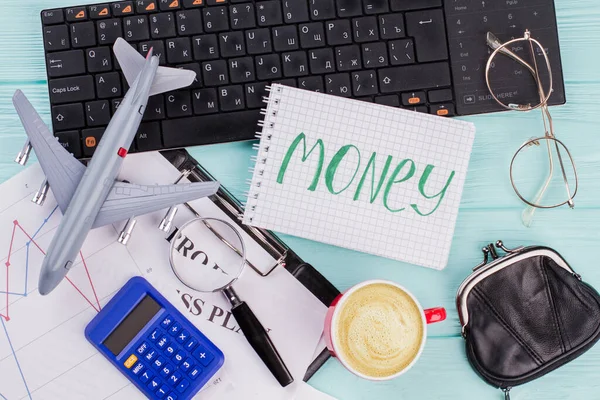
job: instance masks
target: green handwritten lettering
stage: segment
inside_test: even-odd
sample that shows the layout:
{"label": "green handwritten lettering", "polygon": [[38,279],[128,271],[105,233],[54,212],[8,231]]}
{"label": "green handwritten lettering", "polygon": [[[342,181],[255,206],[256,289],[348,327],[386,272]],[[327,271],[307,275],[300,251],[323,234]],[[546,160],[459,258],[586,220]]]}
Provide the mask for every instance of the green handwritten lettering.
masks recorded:
{"label": "green handwritten lettering", "polygon": [[418,208],[417,204],[411,204],[411,206],[419,215],[424,216],[428,216],[432,214],[437,210],[441,203],[449,186],[455,175],[455,171],[452,171],[445,185],[442,190],[438,193],[430,196],[425,193],[425,185],[429,177],[435,166],[428,164],[423,174],[420,179],[418,187],[421,195],[427,199],[432,199],[438,197],[438,201],[434,209],[428,213],[422,213]]}
{"label": "green handwritten lettering", "polygon": [[[397,183],[401,183],[413,177],[416,171],[416,167],[414,161],[410,159],[405,159],[399,163],[392,173],[389,179],[384,192],[383,201],[385,208],[392,212],[399,212],[404,210],[406,208],[393,209],[389,206],[388,201],[388,197],[391,189],[393,185]],[[410,163],[410,168],[408,172],[400,179],[396,180],[397,175],[398,175],[407,163]]]}
{"label": "green handwritten lettering", "polygon": [[300,143],[303,145],[302,156],[302,162],[305,162],[315,149],[319,145],[319,159],[318,166],[311,184],[308,188],[309,191],[315,191],[323,168],[324,158],[324,145],[322,140],[318,139],[314,146],[307,153],[306,136],[302,131],[295,139],[290,146],[282,162],[277,179],[277,183],[282,184],[289,164],[293,154]]}
{"label": "green handwritten lettering", "polygon": [[[327,168],[325,176],[325,182],[329,192],[336,195],[339,194],[348,188],[352,183],[355,177],[358,172],[360,165],[360,151],[356,146],[352,145],[345,145],[339,149],[333,157]],[[355,149],[358,156],[358,160],[355,171],[352,177],[346,186],[337,192],[333,187],[333,182],[337,169],[339,165],[350,149]]]}
{"label": "green handwritten lettering", "polygon": [[375,160],[377,155],[374,151],[367,165],[360,181],[357,187],[354,197],[355,201],[359,199],[361,190],[367,177],[368,170],[371,169],[371,186],[370,203],[373,203],[376,199],[382,187],[388,172],[393,156],[388,156],[383,170],[376,188],[375,187]]}

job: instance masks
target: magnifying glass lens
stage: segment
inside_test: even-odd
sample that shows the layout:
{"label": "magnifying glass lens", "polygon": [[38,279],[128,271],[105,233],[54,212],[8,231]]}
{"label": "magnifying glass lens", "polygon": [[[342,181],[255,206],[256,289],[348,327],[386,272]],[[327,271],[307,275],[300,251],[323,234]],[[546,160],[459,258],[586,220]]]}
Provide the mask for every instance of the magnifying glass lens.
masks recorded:
{"label": "magnifying glass lens", "polygon": [[195,290],[205,292],[215,292],[227,287],[233,283],[241,274],[245,261],[245,251],[243,241],[236,229],[227,222],[218,219],[204,218],[191,221],[182,226],[171,242],[170,255],[173,270],[182,283]]}

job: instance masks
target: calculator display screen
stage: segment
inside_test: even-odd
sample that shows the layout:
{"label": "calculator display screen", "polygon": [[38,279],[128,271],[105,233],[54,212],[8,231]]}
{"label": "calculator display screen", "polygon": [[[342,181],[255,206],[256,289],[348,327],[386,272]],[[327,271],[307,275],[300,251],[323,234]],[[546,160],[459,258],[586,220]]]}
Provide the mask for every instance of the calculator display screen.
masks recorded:
{"label": "calculator display screen", "polygon": [[146,295],[124,320],[116,328],[103,343],[116,357],[162,308],[152,297]]}

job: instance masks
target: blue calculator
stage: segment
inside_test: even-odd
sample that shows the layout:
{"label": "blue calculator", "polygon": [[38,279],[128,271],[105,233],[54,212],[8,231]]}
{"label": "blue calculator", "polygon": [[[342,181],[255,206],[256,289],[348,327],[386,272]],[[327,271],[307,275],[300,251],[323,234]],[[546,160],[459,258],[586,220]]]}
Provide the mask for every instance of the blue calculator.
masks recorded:
{"label": "blue calculator", "polygon": [[86,328],[85,333],[87,339],[140,390],[150,399],[181,400],[191,399],[211,378],[220,369],[224,362],[224,354],[194,326],[170,303],[153,287],[144,278],[136,277],[128,281]]}

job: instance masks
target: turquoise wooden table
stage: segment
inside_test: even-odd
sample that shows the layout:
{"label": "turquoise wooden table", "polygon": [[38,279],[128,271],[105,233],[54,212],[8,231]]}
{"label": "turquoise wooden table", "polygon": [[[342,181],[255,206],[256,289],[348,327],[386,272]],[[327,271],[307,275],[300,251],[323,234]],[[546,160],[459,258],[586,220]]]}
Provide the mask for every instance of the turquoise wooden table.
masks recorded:
{"label": "turquoise wooden table", "polygon": [[[567,98],[567,105],[552,108],[557,136],[566,142],[576,162],[580,179],[580,187],[574,211],[566,208],[538,212],[532,228],[525,228],[520,221],[522,206],[508,183],[508,166],[514,150],[528,138],[542,134],[540,113],[506,113],[466,118],[476,124],[477,134],[448,267],[440,272],[291,237],[283,237],[305,260],[311,263],[341,290],[366,279],[381,278],[399,282],[417,295],[424,307],[445,306],[449,316],[446,322],[431,326],[425,351],[416,367],[398,379],[384,383],[373,383],[362,380],[345,371],[336,360],[330,360],[309,383],[322,391],[341,399],[501,399],[501,392],[483,383],[471,369],[466,359],[454,302],[456,290],[473,266],[481,261],[481,246],[501,238],[508,246],[539,244],[555,247],[589,283],[600,289],[600,263],[597,256],[600,243],[600,137],[598,103],[600,91],[600,9],[597,0],[556,0],[556,5]],[[12,93],[18,88],[23,90],[49,123],[50,117],[39,15],[40,9],[74,5],[64,0],[2,0],[0,19],[0,183],[22,170],[13,161],[24,142],[25,135],[11,104]],[[535,382],[512,391],[513,399],[600,399],[600,344],[575,361]],[[242,199],[250,163],[251,143],[239,143],[190,149],[191,153],[237,196]]]}

